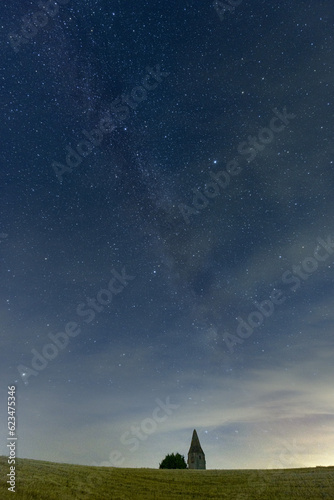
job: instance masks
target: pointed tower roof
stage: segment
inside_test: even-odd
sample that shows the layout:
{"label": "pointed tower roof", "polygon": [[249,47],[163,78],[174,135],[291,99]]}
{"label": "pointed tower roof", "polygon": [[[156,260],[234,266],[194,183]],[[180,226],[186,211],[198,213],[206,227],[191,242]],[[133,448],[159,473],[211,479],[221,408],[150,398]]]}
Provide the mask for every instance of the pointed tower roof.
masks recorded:
{"label": "pointed tower roof", "polygon": [[192,439],[189,451],[188,453],[202,453],[204,456],[204,453],[201,447],[200,443],[196,430],[194,429],[192,437]]}

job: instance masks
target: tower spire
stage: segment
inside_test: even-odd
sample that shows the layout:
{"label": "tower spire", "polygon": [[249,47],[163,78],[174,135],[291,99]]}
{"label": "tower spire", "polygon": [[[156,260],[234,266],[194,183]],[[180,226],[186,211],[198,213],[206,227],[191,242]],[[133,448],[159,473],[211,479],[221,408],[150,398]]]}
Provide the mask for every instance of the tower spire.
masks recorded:
{"label": "tower spire", "polygon": [[197,434],[196,429],[194,429],[193,432],[192,439],[190,447],[188,454],[188,469],[206,469],[205,455],[202,448]]}

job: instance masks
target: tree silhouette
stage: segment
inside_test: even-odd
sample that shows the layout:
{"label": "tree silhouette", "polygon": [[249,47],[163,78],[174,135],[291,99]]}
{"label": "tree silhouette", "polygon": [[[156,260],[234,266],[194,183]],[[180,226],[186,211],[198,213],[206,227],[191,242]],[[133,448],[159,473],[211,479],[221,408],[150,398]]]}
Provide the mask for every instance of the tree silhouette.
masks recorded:
{"label": "tree silhouette", "polygon": [[186,469],[187,465],[185,461],[184,456],[177,453],[176,454],[172,453],[167,455],[166,456],[159,465],[160,470],[161,469]]}

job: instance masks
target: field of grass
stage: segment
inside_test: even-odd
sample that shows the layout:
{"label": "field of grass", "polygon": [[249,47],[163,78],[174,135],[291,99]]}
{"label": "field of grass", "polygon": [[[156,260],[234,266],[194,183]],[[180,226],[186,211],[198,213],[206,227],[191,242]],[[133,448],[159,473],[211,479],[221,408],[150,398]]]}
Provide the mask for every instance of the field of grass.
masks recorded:
{"label": "field of grass", "polygon": [[0,499],[10,498],[32,500],[108,499],[113,500],[187,500],[193,499],[259,500],[334,500],[334,467],[275,470],[208,470],[207,471],[111,468],[63,464],[25,459],[17,459],[16,468],[16,493],[8,492],[7,476],[8,470],[7,457],[0,457]]}

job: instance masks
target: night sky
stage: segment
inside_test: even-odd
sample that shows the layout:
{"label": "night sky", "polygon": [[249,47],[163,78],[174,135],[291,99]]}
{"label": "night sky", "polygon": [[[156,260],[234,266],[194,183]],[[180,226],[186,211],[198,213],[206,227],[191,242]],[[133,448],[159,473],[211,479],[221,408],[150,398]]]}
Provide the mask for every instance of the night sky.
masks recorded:
{"label": "night sky", "polygon": [[3,0],[1,11],[1,149],[0,287],[1,351],[1,454],[7,454],[7,385],[17,385],[17,452],[20,457],[81,464],[156,468],[168,452],[187,454],[195,427],[206,456],[207,468],[278,468],[329,465],[334,463],[334,414],[333,391],[334,319],[334,199],[333,194],[334,15],[332,1],[236,0],[218,2],[215,9],[212,1],[61,0],[58,4],[24,0]]}

